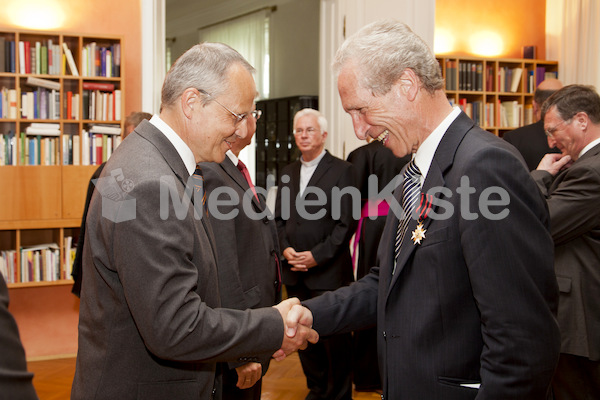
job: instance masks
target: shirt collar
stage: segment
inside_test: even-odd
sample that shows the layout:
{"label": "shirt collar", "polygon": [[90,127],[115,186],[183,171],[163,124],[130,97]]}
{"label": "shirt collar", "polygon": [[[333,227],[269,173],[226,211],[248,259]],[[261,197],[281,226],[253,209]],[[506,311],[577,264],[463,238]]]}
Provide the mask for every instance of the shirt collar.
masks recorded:
{"label": "shirt collar", "polygon": [[196,166],[195,158],[192,151],[189,147],[173,129],[156,114],[148,121],[162,132],[173,145],[184,163],[190,175],[191,175],[195,172]]}
{"label": "shirt collar", "polygon": [[597,145],[600,144],[600,138],[597,139],[591,142],[582,149],[578,157],[580,158],[588,151]]}
{"label": "shirt collar", "polygon": [[420,170],[423,182],[426,177],[436,151],[445,133],[449,127],[460,114],[461,110],[457,107],[453,107],[453,110],[448,115],[432,132],[423,142],[419,147],[413,157],[417,166]]}
{"label": "shirt collar", "polygon": [[238,164],[239,158],[230,150],[229,149],[226,153],[226,154],[235,166],[239,165]]}

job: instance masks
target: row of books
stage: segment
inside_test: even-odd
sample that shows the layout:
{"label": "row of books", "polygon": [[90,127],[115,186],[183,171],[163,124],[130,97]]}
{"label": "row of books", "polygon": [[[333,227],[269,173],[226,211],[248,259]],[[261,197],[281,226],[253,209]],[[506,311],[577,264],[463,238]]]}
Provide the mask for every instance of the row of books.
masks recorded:
{"label": "row of books", "polygon": [[[446,90],[455,91],[455,90],[466,91],[483,91],[484,85],[486,91],[493,91],[494,78],[493,65],[486,65],[485,74],[482,62],[459,62],[455,60],[446,60]],[[501,92],[514,93],[518,91],[522,76],[526,69],[520,67],[510,68],[505,66],[498,68],[496,76],[497,91]],[[557,71],[545,71],[545,67],[536,67],[535,75],[533,70],[528,71],[525,92],[529,93],[533,93],[538,84],[544,79],[553,78],[557,78]]]}
{"label": "row of books", "polygon": [[466,98],[461,98],[458,105],[478,126],[486,127],[515,128],[523,125],[527,125],[533,123],[533,109],[530,103],[524,106],[516,101],[509,101],[485,102],[479,101],[467,102]]}
{"label": "row of books", "polygon": [[59,91],[54,90],[50,90],[40,87],[37,90],[28,92],[24,90],[21,94],[21,118],[26,119],[41,119],[60,120],[60,95]]}
{"label": "row of books", "polygon": [[121,53],[120,44],[117,43],[109,46],[100,46],[95,42],[91,42],[83,47],[82,52],[82,76],[91,77],[99,76],[102,77],[120,77]]}
{"label": "row of books", "polygon": [[[59,165],[61,152],[58,125],[56,130],[46,126],[53,124],[38,124],[46,127],[28,126],[26,132],[16,135],[10,131],[5,134],[0,134],[0,166],[5,165]],[[62,155],[63,165],[98,165],[106,161],[121,142],[120,127],[92,125],[89,130],[83,130],[81,135],[62,135]]]}
{"label": "row of books", "polygon": [[63,257],[61,260],[59,247],[57,243],[52,243],[21,247],[20,251],[20,263],[17,262],[17,250],[6,250],[0,251],[0,272],[4,277],[7,283],[34,282],[53,281],[71,278],[72,266],[75,255],[76,248],[72,246],[72,237],[68,236],[64,238],[64,250]]}
{"label": "row of books", "polygon": [[[32,42],[33,41],[19,41],[18,43],[0,36],[0,72],[6,72],[26,74],[40,74],[57,75],[61,74],[61,55],[60,46],[55,42],[50,39]],[[18,71],[17,68],[17,56],[18,58]]]}
{"label": "row of books", "polygon": [[122,91],[117,89],[111,92],[96,90],[83,90],[82,97],[82,113],[83,119],[89,120],[108,121],[117,121],[121,119],[122,97]]}
{"label": "row of books", "polygon": [[[66,42],[63,42],[62,51],[60,45],[50,39],[38,41],[21,41],[17,42],[4,37],[0,37],[0,72],[19,73],[23,74],[64,75],[66,71],[65,65],[68,63],[71,74],[79,77],[79,70],[72,53]],[[92,77],[96,76],[103,77],[119,77],[121,65],[121,49],[118,43],[108,46],[98,46],[95,41],[84,46],[81,53],[82,76]]]}

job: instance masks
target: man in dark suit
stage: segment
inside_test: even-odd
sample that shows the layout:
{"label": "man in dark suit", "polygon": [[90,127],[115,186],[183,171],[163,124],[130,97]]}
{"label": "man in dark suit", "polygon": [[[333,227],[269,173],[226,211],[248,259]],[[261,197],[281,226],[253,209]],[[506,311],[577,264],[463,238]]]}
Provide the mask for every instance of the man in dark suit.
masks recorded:
{"label": "man in dark suit", "polygon": [[[216,241],[218,260],[219,287],[222,307],[241,310],[271,306],[281,300],[280,283],[279,245],[275,223],[268,215],[265,197],[254,189],[248,170],[242,161],[238,159],[241,150],[250,144],[256,129],[256,121],[260,115],[260,111],[252,111],[257,116],[248,119],[245,127],[248,132],[245,138],[236,140],[222,163],[202,163],[209,209],[209,214]],[[223,364],[223,400],[258,400],[261,396],[262,377],[267,372],[270,357],[266,356],[257,362],[244,360]],[[223,204],[217,204],[218,200],[223,200]]]}
{"label": "man in dark suit", "polygon": [[542,115],[549,144],[558,148],[563,154],[549,154],[544,157],[537,170],[531,172],[548,203],[551,222],[551,231],[555,246],[555,268],[560,292],[558,314],[558,321],[562,338],[561,352],[558,367],[552,383],[555,400],[600,399],[600,183],[600,97],[593,87],[578,85],[569,85],[552,95],[543,106]]}
{"label": "man in dark suit", "polygon": [[161,112],[149,121],[143,121],[114,152],[101,174],[89,208],[83,258],[83,277],[81,295],[77,361],[71,399],[221,399],[221,381],[216,362],[261,359],[275,353],[278,358],[304,344],[305,338],[317,339],[308,328],[292,339],[285,335],[282,316],[293,303],[293,299],[273,307],[244,311],[221,308],[217,268],[217,250],[206,208],[201,168],[195,168],[199,162],[210,161],[223,162],[226,152],[238,138],[244,138],[247,132],[245,125],[253,110],[256,88],[252,75],[253,69],[241,55],[227,45],[216,43],[202,43],[191,48],[175,62],[167,74],[162,90]]}
{"label": "man in dark suit", "polygon": [[[376,265],[377,251],[389,209],[389,205],[386,201],[371,197],[382,191],[391,182],[399,178],[399,174],[402,168],[410,159],[410,155],[400,158],[396,157],[389,148],[385,147],[380,141],[367,138],[369,143],[357,148],[348,155],[347,161],[354,165],[357,177],[357,184],[361,194],[361,215],[352,247],[355,251],[352,257],[358,280],[369,273],[370,268]],[[377,352],[376,327],[358,331],[353,333],[353,382],[357,391],[381,391],[381,381],[377,359]],[[369,189],[369,179],[377,178],[377,185]]]}
{"label": "man in dark suit", "polygon": [[562,88],[562,83],[556,79],[547,79],[539,83],[534,94],[533,103],[533,111],[536,122],[532,124],[524,126],[505,133],[503,138],[517,148],[523,157],[530,171],[535,170],[544,155],[548,153],[559,153],[558,149],[549,147],[544,130],[543,121],[541,118],[541,111],[542,105],[547,98],[557,90]]}
{"label": "man in dark suit", "polygon": [[39,399],[32,384],[33,374],[27,371],[27,365],[24,350],[20,340],[17,324],[8,309],[9,301],[8,290],[3,276],[0,272],[0,380],[0,400],[7,400],[17,399],[28,400]]}
{"label": "man in dark suit", "polygon": [[[324,148],[327,131],[327,121],[316,109],[302,109],[294,117],[294,133],[296,144],[302,155],[301,159],[285,167],[282,171],[278,186],[275,213],[280,243],[284,259],[282,264],[283,278],[288,295],[304,300],[318,296],[328,290],[336,289],[353,281],[349,244],[355,224],[352,214],[352,198],[345,194],[337,205],[334,191],[355,186],[355,177],[352,165],[331,155]],[[351,366],[351,333],[345,333],[330,337],[298,353],[310,392],[305,399],[352,399]],[[340,216],[334,215],[336,205]]]}
{"label": "man in dark suit", "polygon": [[399,157],[413,152],[413,159],[403,171],[403,182],[389,199],[391,208],[378,251],[378,265],[366,276],[352,285],[304,302],[307,308],[294,305],[286,320],[291,330],[297,321],[313,327],[322,336],[377,324],[379,360],[385,399],[465,400],[470,399],[546,399],[551,378],[558,359],[560,336],[555,318],[558,290],[553,268],[553,245],[548,229],[549,218],[544,200],[514,147],[478,127],[462,112],[448,104],[438,63],[426,44],[403,23],[387,20],[368,25],[347,40],[338,51],[335,64],[342,106],[351,116],[357,138],[378,138]]}

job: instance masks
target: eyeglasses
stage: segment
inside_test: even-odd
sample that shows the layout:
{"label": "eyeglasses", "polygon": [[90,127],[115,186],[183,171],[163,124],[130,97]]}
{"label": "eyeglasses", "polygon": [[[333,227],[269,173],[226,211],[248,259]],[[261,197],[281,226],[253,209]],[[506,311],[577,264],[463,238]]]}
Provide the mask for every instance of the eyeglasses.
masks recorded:
{"label": "eyeglasses", "polygon": [[308,127],[310,128],[302,129],[297,129],[293,131],[293,134],[296,135],[300,135],[304,132],[306,132],[307,135],[312,135],[321,130],[312,127]]}
{"label": "eyeglasses", "polygon": [[218,104],[231,114],[235,119],[234,125],[238,125],[240,123],[250,115],[256,120],[260,118],[262,114],[262,110],[254,110],[249,113],[238,114],[232,111],[217,100],[211,94],[206,91],[202,89],[196,89],[201,93],[209,97]]}
{"label": "eyeglasses", "polygon": [[567,120],[564,120],[553,127],[545,130],[545,133],[547,137],[552,138],[554,134],[559,128],[561,125],[570,123],[571,121],[571,119]]}

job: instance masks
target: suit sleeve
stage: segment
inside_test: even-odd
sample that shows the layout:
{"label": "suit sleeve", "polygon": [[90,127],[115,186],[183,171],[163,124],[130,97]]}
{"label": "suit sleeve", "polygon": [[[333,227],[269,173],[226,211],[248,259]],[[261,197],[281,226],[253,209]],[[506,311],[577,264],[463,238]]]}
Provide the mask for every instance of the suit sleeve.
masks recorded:
{"label": "suit sleeve", "polygon": [[588,166],[575,164],[566,170],[558,186],[549,193],[549,188],[552,182],[552,177],[547,172],[539,171],[531,172],[546,198],[550,214],[552,236],[556,245],[560,245],[568,242],[597,227],[600,223],[600,207],[590,204],[590,199],[600,198],[600,174],[597,170]]}
{"label": "suit sleeve", "polygon": [[[200,275],[198,264],[203,262],[194,258],[194,249],[200,247],[198,230],[201,226],[188,211],[187,215],[177,217],[173,201],[164,204],[156,194],[166,189],[160,185],[172,187],[176,191],[177,183],[151,178],[138,181],[130,194],[136,201],[136,219],[116,223],[107,223],[103,227],[103,240],[111,240],[114,246],[109,256],[113,260],[108,264],[116,266],[128,307],[146,347],[159,358],[180,361],[234,361],[243,355],[269,356],[281,346],[283,335],[283,321],[278,311],[271,307],[244,311],[209,307],[198,294],[198,288],[216,284],[218,277],[211,275],[210,270],[203,269],[209,276]],[[206,248],[206,258],[210,259],[213,250]]]}
{"label": "suit sleeve", "polygon": [[[476,218],[465,217],[463,210],[454,210],[462,213],[459,223],[460,242],[474,298],[480,313],[482,338],[484,343],[481,355],[481,386],[476,399],[537,398],[541,393],[545,393],[555,367],[560,347],[560,335],[555,318],[558,299],[558,292],[553,263],[553,244],[548,231],[548,216],[543,199],[526,170],[515,156],[505,150],[488,147],[484,150],[469,155],[462,175],[469,178],[469,186],[475,188],[476,197],[471,195],[471,202],[479,200],[479,207],[473,206],[480,215]],[[481,197],[483,190],[503,191],[509,204],[488,206],[487,210],[497,217],[483,215]],[[498,200],[501,195],[493,195],[489,200]],[[508,212],[500,218],[503,209]]]}
{"label": "suit sleeve", "polygon": [[[350,195],[344,195],[340,201],[340,217],[337,219],[334,227],[330,234],[322,241],[311,249],[312,254],[315,260],[319,265],[327,263],[335,257],[342,246],[347,246],[350,238],[354,232],[357,222],[352,215],[352,199]],[[336,187],[342,189],[349,187],[356,187],[356,179],[354,167],[350,164],[346,164],[346,168],[341,173]]]}
{"label": "suit sleeve", "polygon": [[8,290],[2,274],[0,274],[0,354],[0,397],[5,398],[29,400],[38,399],[32,383],[33,374],[27,371],[27,366],[24,349],[21,343],[16,322],[8,310],[9,299],[8,298]]}

